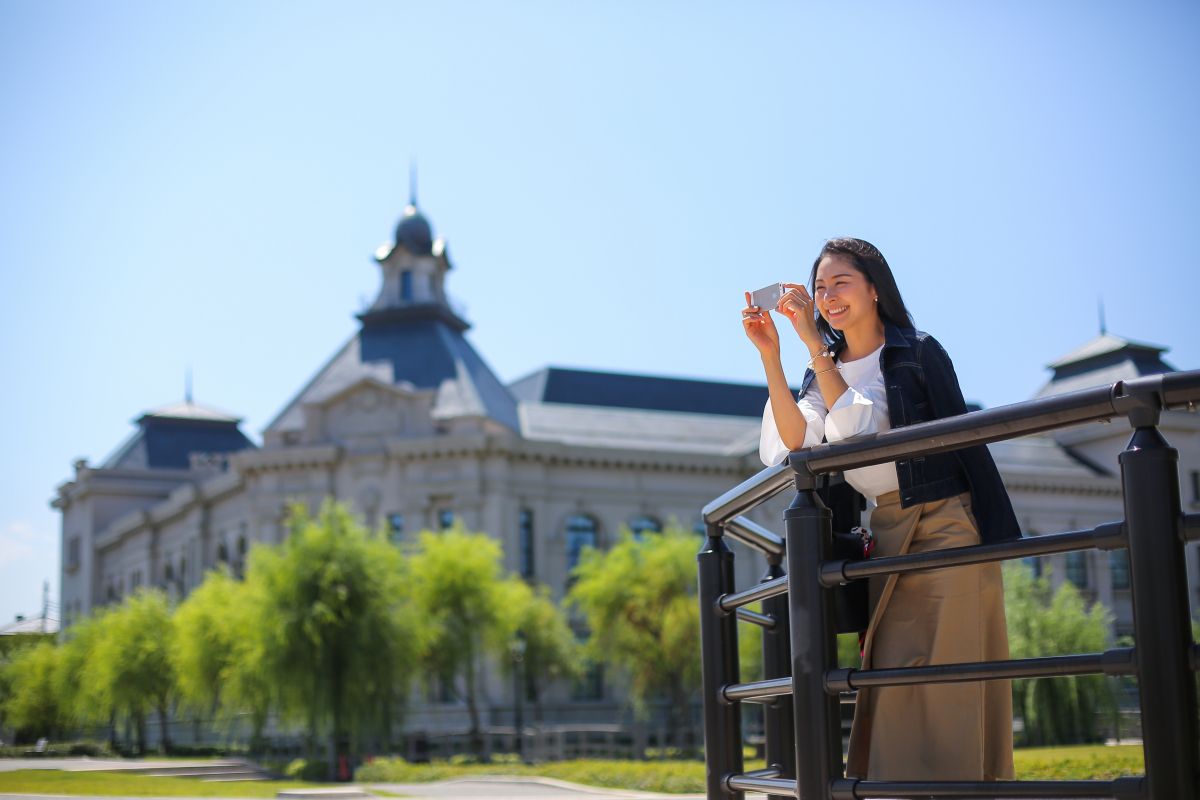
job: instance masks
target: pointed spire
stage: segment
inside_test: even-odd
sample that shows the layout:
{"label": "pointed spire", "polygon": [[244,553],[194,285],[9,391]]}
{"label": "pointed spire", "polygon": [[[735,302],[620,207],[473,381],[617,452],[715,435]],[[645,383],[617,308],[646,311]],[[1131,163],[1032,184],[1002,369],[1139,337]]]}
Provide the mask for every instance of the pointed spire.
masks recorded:
{"label": "pointed spire", "polygon": [[192,378],[192,369],[190,364],[186,367],[185,378],[185,403],[189,405],[193,405]]}
{"label": "pointed spire", "polygon": [[1102,296],[1098,298],[1099,329],[1102,336],[1106,334],[1106,324],[1104,304]]}
{"label": "pointed spire", "polygon": [[410,159],[410,194],[409,205],[415,208],[417,205],[417,166],[415,158]]}

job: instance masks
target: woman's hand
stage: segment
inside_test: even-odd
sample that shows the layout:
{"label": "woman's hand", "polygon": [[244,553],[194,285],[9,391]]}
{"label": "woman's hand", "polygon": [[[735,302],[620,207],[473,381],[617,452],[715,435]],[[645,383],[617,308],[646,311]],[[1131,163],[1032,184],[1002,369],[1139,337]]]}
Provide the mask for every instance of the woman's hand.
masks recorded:
{"label": "woman's hand", "polygon": [[813,352],[820,349],[824,344],[816,325],[815,303],[804,285],[784,283],[785,291],[777,306],[777,310],[788,318],[803,343]]}
{"label": "woman's hand", "polygon": [[780,350],[779,335],[769,310],[756,306],[751,305],[751,294],[746,291],[745,296],[747,307],[741,311],[744,330],[747,336],[763,358],[778,358]]}

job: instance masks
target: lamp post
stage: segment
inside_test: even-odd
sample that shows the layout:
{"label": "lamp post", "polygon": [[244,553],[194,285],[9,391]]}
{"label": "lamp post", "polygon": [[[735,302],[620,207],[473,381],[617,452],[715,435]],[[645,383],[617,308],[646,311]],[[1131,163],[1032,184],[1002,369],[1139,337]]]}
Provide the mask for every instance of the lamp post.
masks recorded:
{"label": "lamp post", "polygon": [[514,695],[514,734],[517,755],[521,762],[525,762],[525,751],[523,737],[524,719],[524,695],[523,664],[526,647],[526,640],[523,631],[518,629],[510,646],[513,663]]}

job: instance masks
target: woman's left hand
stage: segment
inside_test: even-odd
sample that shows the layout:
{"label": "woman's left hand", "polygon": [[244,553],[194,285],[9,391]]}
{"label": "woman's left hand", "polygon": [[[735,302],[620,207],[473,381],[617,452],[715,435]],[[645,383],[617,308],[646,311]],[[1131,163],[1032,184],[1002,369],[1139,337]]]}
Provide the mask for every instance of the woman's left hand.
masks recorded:
{"label": "woman's left hand", "polygon": [[823,347],[823,340],[816,326],[816,317],[815,304],[806,287],[802,285],[785,283],[784,286],[786,290],[777,305],[777,311],[789,319],[803,343],[812,351]]}

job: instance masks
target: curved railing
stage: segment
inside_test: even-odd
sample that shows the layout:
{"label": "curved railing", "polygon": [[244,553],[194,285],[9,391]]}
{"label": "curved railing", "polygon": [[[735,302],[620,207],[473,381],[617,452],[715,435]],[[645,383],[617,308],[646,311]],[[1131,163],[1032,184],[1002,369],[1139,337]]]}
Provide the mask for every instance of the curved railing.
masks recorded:
{"label": "curved railing", "polygon": [[[1200,537],[1200,515],[1181,513],[1177,455],[1157,430],[1161,411],[1200,403],[1200,370],[1152,376],[896,429],[861,440],[792,452],[786,464],[766,469],[707,504],[703,511],[708,539],[698,556],[708,799],[741,798],[746,790],[805,800],[924,797],[1200,799],[1200,738],[1194,670],[1199,655],[1191,636],[1183,546]],[[1146,775],[1096,781],[901,782],[844,777],[838,695],[857,688],[1088,674],[1138,676]],[[1126,417],[1134,433],[1120,460],[1125,519],[1093,528],[999,543],[850,562],[832,558],[831,515],[815,491],[819,475],[998,441],[1082,423]],[[858,670],[837,668],[830,587],[871,577],[1090,549],[1128,548],[1136,647],[1089,654],[902,668]],[[740,708],[742,702],[763,702],[767,770],[743,771]],[[763,626],[764,681],[738,682],[737,620]],[[769,567],[761,583],[738,592],[733,584],[733,555],[723,537],[729,536],[765,554]],[[794,486],[797,495],[785,514],[783,538],[742,516],[762,502]],[[762,613],[747,610],[747,604],[762,600]]]}

